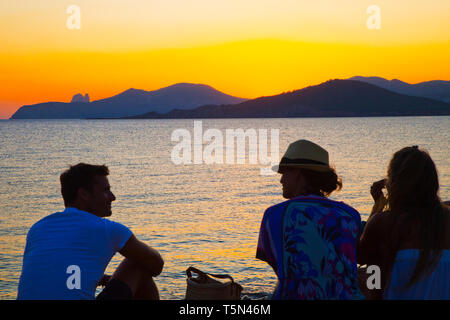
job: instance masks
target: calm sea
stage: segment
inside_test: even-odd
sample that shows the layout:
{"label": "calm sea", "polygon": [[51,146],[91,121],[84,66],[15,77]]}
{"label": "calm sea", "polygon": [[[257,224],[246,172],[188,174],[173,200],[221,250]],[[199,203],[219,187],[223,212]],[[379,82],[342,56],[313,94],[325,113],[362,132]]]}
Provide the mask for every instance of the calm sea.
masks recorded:
{"label": "calm sea", "polygon": [[[279,175],[260,175],[261,164],[249,164],[248,151],[245,163],[174,165],[170,154],[178,143],[171,140],[171,136],[175,129],[185,129],[194,135],[194,120],[5,120],[0,122],[0,299],[15,299],[27,231],[31,225],[48,214],[63,210],[63,203],[60,195],[59,174],[71,164],[82,162],[108,165],[111,173],[109,179],[117,200],[113,204],[113,219],[126,225],[140,238],[161,252],[166,262],[164,271],[156,280],[162,299],[183,299],[186,288],[185,270],[191,265],[212,273],[228,273],[244,286],[244,294],[253,299],[264,298],[272,292],[276,279],[270,267],[254,258],[261,218],[266,207],[282,201]],[[370,186],[372,182],[385,176],[390,156],[404,146],[417,145],[429,151],[439,170],[441,199],[450,200],[450,165],[449,161],[450,117],[399,117],[394,118],[246,119],[226,119],[202,120],[203,131],[216,128],[225,138],[227,129],[267,129],[270,138],[270,129],[279,129],[279,154],[281,158],[289,143],[301,138],[312,140],[330,151],[330,160],[343,180],[343,189],[331,196],[355,207],[365,220],[371,207]],[[121,260],[117,254],[106,271],[112,272]]]}

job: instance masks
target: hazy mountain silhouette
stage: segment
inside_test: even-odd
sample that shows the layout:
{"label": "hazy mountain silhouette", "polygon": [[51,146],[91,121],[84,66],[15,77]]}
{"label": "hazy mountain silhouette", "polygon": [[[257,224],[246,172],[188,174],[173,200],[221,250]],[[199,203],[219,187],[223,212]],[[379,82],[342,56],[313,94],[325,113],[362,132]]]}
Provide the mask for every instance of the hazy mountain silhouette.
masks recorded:
{"label": "hazy mountain silhouette", "polygon": [[344,80],[331,80],[321,84],[290,92],[268,97],[262,97],[233,105],[206,105],[190,110],[173,110],[164,114],[152,112],[140,116],[130,117],[135,119],[140,118],[166,119],[175,118],[243,118],[280,117],[331,117],[354,116],[411,116],[434,115],[450,115],[450,104],[444,102],[421,97],[414,97],[393,92],[377,86],[360,81]]}
{"label": "hazy mountain silhouette", "polygon": [[12,115],[11,119],[52,119],[75,118],[116,118],[142,114],[151,111],[166,113],[175,108],[183,110],[190,109],[207,104],[234,104],[247,100],[228,95],[216,90],[210,86],[199,84],[180,83],[154,91],[148,91],[131,88],[119,94],[109,98],[98,100],[88,103],[82,102],[77,98],[70,103],[56,102],[49,102],[23,106]]}
{"label": "hazy mountain silhouette", "polygon": [[395,92],[407,95],[424,97],[442,101],[446,102],[450,102],[450,81],[446,81],[438,80],[423,82],[415,84],[410,84],[396,79],[390,80],[385,79],[380,77],[368,77],[356,76],[349,79],[350,80],[354,80],[366,82]]}
{"label": "hazy mountain silhouette", "polygon": [[83,96],[80,92],[72,97],[71,103],[81,102],[88,103],[90,102],[90,98],[88,94],[86,94]]}

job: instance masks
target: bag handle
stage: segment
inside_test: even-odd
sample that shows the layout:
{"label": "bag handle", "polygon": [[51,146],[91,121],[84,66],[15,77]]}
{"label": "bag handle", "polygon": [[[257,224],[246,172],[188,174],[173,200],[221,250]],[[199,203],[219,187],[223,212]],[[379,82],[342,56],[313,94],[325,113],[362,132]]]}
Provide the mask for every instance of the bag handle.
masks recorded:
{"label": "bag handle", "polygon": [[190,272],[193,272],[197,274],[203,278],[206,278],[208,275],[213,277],[223,279],[230,279],[233,284],[234,282],[233,278],[229,275],[221,275],[206,273],[194,267],[190,266],[186,271],[186,274],[188,278],[190,278],[192,277],[192,273]]}

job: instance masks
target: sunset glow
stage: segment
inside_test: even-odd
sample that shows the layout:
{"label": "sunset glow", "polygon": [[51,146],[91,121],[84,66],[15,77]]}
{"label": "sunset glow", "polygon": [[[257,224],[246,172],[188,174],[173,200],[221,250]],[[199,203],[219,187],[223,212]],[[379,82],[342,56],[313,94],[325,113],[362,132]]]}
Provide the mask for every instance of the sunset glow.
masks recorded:
{"label": "sunset glow", "polygon": [[[154,90],[179,82],[204,83],[233,96],[252,98],[298,89],[334,78],[348,78],[356,75],[395,78],[411,83],[433,80],[450,80],[450,2],[446,0],[414,1],[348,1],[327,1],[219,0],[120,1],[116,0],[36,1],[3,1],[0,6],[0,118],[9,118],[21,105],[50,101],[69,101],[75,93],[89,93],[91,101],[115,95],[131,87],[147,90]],[[367,8],[375,3],[380,9],[381,29],[369,29],[366,24],[368,17]],[[80,7],[81,29],[67,28],[67,9],[71,4]]]}

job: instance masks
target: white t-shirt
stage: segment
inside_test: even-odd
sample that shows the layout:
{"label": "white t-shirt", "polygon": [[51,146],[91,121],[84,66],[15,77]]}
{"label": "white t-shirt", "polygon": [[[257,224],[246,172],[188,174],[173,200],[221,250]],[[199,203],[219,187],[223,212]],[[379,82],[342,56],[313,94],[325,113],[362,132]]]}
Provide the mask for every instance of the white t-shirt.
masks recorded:
{"label": "white t-shirt", "polygon": [[75,208],[69,207],[62,212],[52,214],[35,223],[28,232],[26,245],[24,253],[22,270],[18,290],[18,299],[46,300],[87,299],[94,299],[97,283],[103,275],[108,264],[115,253],[121,250],[132,234],[126,226]]}

